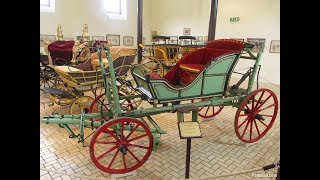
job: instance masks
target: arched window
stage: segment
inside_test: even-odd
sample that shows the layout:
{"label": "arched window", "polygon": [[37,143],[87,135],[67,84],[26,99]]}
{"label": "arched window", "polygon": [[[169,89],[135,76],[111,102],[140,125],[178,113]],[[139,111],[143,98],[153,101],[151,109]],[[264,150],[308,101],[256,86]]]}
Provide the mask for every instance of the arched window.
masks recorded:
{"label": "arched window", "polygon": [[110,19],[122,20],[126,20],[127,19],[126,6],[126,0],[104,0],[104,8],[105,12]]}
{"label": "arched window", "polygon": [[54,14],[55,10],[55,0],[40,0],[40,12],[53,12]]}

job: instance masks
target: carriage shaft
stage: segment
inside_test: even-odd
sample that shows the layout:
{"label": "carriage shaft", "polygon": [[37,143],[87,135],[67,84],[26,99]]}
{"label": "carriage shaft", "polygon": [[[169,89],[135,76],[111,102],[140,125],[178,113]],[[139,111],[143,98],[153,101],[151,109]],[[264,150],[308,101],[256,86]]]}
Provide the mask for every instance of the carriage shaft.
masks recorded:
{"label": "carriage shaft", "polygon": [[[53,117],[51,118],[47,118],[42,120],[43,123],[52,124],[61,124],[66,128],[64,125],[71,124],[77,124],[79,125],[81,121],[81,119],[73,119],[64,117],[64,118]],[[92,126],[97,128],[101,126],[102,124],[102,123],[97,121],[93,121],[93,123],[89,120],[84,120],[84,127],[91,127],[91,124]],[[151,129],[150,129],[151,133],[159,133],[164,134],[167,132],[163,130]],[[124,128],[126,130],[132,130],[133,127],[129,125],[125,125]],[[135,130],[138,132],[145,132],[145,130],[143,128],[139,127]],[[111,126],[109,127],[117,129],[116,126]],[[70,130],[71,131],[67,131],[71,134],[73,134],[74,133]]]}

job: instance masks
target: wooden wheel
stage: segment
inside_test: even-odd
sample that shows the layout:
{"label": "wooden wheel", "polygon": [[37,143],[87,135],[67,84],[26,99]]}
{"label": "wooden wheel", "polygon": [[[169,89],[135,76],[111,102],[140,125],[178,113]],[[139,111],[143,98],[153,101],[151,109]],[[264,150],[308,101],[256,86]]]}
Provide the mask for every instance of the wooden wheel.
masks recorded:
{"label": "wooden wheel", "polygon": [[[225,106],[207,106],[203,107],[199,107],[199,110],[198,115],[203,118],[211,118],[217,115],[221,112],[224,107]],[[201,99],[201,101],[206,101],[210,99],[206,98],[205,99]],[[192,104],[194,101],[195,100],[192,100]]]}
{"label": "wooden wheel", "polygon": [[95,98],[93,98],[89,96],[83,96],[81,97],[76,99],[71,105],[69,110],[69,114],[73,115],[76,114],[81,114],[82,109],[83,109],[87,112],[89,112],[89,110],[90,106],[94,99]]}
{"label": "wooden wheel", "polygon": [[259,140],[266,134],[273,124],[276,118],[278,110],[278,101],[275,93],[268,89],[257,89],[249,94],[242,102],[236,113],[235,118],[235,131],[238,138],[242,141],[247,143],[251,143]]}
{"label": "wooden wheel", "polygon": [[145,57],[141,62],[140,64],[142,64],[147,72],[150,73],[150,72],[154,73],[158,73],[161,77],[164,75],[164,70],[162,65],[156,58],[152,57]]}
{"label": "wooden wheel", "polygon": [[40,71],[40,90],[43,90],[45,88],[51,88],[56,87],[56,83],[57,84],[59,79],[56,73],[52,70],[52,71],[46,68],[41,70]]}
{"label": "wooden wheel", "polygon": [[[138,168],[145,163],[150,155],[153,148],[153,138],[151,132],[147,126],[141,122],[135,119],[126,117],[121,117],[116,119],[109,121],[98,128],[96,132],[93,136],[90,145],[90,156],[92,161],[96,167],[105,172],[115,174],[120,174],[130,172]],[[129,123],[129,127],[125,125]],[[128,130],[123,130],[127,127]]]}
{"label": "wooden wheel", "polygon": [[[92,102],[89,108],[89,113],[96,113],[101,111],[102,108],[102,111],[111,111],[110,108],[110,104],[109,106],[108,101],[105,97],[105,93],[103,93],[95,98]],[[134,109],[132,104],[130,100],[128,99],[123,99],[125,100],[120,100],[120,106],[122,110],[126,110],[126,111]],[[90,120],[95,121],[101,121],[104,119],[109,120],[110,117],[99,117],[95,118],[90,118]],[[123,96],[125,95],[119,92],[119,96]],[[104,98],[104,102],[103,100]]]}

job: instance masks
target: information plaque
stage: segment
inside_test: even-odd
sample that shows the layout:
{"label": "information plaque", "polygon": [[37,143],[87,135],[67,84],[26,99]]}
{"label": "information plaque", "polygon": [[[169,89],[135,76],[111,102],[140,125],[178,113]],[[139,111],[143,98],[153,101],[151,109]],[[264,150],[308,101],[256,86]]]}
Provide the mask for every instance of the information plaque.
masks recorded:
{"label": "information plaque", "polygon": [[200,126],[198,122],[186,121],[184,122],[178,122],[179,131],[180,139],[197,138],[201,138],[202,136],[200,129]]}

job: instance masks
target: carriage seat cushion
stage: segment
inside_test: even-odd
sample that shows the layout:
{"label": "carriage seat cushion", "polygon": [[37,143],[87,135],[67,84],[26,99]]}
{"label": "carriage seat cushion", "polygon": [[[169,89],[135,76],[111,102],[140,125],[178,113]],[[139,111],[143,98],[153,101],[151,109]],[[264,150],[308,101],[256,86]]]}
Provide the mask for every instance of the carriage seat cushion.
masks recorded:
{"label": "carriage seat cushion", "polygon": [[182,70],[194,73],[199,73],[204,67],[204,65],[200,64],[180,64],[179,68]]}
{"label": "carriage seat cushion", "polygon": [[72,52],[72,49],[74,45],[74,41],[54,41],[56,42],[51,42],[53,43],[49,44],[48,49],[50,52],[51,54],[54,51]]}
{"label": "carriage seat cushion", "polygon": [[55,71],[58,71],[66,73],[71,72],[79,72],[83,70],[69,66],[56,66],[54,67]]}
{"label": "carriage seat cushion", "polygon": [[[98,66],[99,69],[100,65],[99,59],[93,59],[92,61],[91,59],[91,64],[94,71]],[[105,67],[108,67],[108,59],[106,58],[102,58],[102,60],[104,64]]]}

